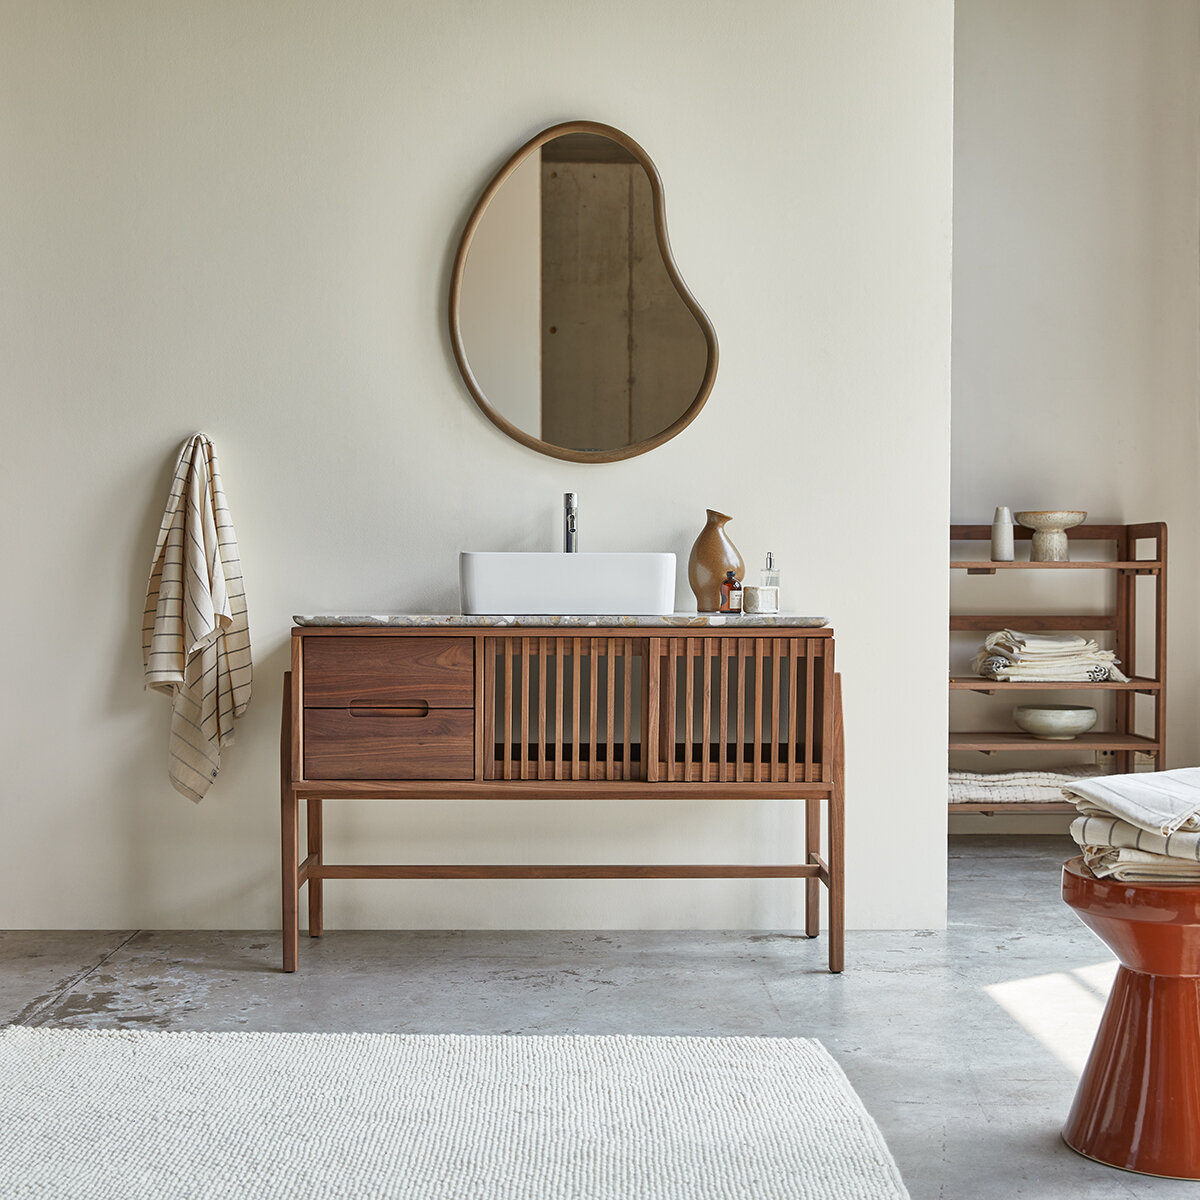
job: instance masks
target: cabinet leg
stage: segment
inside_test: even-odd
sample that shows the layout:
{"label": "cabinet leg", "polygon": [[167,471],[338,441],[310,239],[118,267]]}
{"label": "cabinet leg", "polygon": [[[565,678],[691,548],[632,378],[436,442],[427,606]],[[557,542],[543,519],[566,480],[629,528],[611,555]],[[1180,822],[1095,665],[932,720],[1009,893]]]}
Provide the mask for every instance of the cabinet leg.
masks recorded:
{"label": "cabinet leg", "polygon": [[280,754],[281,814],[282,951],[284,973],[296,972],[298,963],[298,801],[291,784],[291,672],[285,674],[282,700]]}
{"label": "cabinet leg", "polygon": [[841,678],[839,673],[834,675],[834,703],[832,792],[828,804],[829,846],[829,971],[840,974],[844,968],[844,937],[845,917],[844,894],[844,838],[845,762]]}
{"label": "cabinet leg", "polygon": [[[306,801],[307,829],[307,854],[317,866],[323,862],[323,815],[322,811],[323,800],[310,796]],[[308,899],[308,932],[310,937],[320,937],[323,932],[323,879],[310,877],[307,881]]]}
{"label": "cabinet leg", "polygon": [[281,803],[282,907],[283,972],[296,972],[298,963],[298,938],[299,932],[298,907],[298,802],[292,789],[284,787]]}
{"label": "cabinet leg", "polygon": [[[820,854],[820,801],[811,797],[806,797],[804,801],[805,811],[805,863],[812,863],[814,854]],[[810,939],[819,936],[820,903],[820,881],[814,877],[805,880],[805,933]]]}

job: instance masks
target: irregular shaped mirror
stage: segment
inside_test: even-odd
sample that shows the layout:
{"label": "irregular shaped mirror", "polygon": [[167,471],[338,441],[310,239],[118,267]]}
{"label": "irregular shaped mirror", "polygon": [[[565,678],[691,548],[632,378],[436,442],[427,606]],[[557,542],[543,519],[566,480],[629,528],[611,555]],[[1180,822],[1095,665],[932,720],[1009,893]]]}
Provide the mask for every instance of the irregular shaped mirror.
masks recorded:
{"label": "irregular shaped mirror", "polygon": [[714,328],[681,279],[668,246],[660,175],[642,148],[619,130],[591,122],[571,122],[547,129],[518,150],[493,178],[470,216],[455,259],[450,296],[450,330],[456,360],[468,388],[487,417],[512,437],[539,452],[574,461],[612,461],[643,453],[676,435],[695,417],[710,392],[718,363]]}

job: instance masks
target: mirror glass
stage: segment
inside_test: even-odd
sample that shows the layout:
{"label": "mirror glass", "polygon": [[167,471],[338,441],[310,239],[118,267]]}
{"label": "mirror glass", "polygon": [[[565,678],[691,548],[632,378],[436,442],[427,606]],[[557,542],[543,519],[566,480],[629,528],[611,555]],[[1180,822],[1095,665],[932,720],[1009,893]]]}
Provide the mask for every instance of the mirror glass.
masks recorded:
{"label": "mirror glass", "polygon": [[525,444],[563,459],[605,461],[632,456],[662,443],[688,424],[705,401],[715,375],[717,352],[713,328],[678,274],[667,241],[659,176],[642,149],[619,131],[583,121],[547,130],[518,151],[492,181],[469,221],[455,266],[451,300],[451,333],[461,371],[477,402],[493,422]]}

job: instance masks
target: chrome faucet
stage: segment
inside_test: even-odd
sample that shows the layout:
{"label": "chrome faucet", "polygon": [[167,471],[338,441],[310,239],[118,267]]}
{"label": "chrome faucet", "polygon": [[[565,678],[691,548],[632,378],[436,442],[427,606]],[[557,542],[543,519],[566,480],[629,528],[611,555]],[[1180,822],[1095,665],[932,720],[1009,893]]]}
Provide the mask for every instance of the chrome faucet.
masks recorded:
{"label": "chrome faucet", "polygon": [[578,495],[574,492],[564,493],[564,542],[563,549],[565,553],[574,553],[578,551],[577,521],[578,517]]}

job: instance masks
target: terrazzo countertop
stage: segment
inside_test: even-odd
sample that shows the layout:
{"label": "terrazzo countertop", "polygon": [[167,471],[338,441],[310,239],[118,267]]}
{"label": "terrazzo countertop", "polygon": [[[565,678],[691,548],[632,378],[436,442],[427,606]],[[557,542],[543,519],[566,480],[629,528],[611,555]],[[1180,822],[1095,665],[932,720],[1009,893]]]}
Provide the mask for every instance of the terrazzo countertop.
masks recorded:
{"label": "terrazzo countertop", "polygon": [[814,628],[828,625],[827,618],[785,613],[772,614],[678,613],[667,615],[476,615],[449,614],[296,614],[293,618],[296,625],[314,627],[544,627],[577,628],[626,627],[651,628],[686,627],[770,628],[775,627]]}

